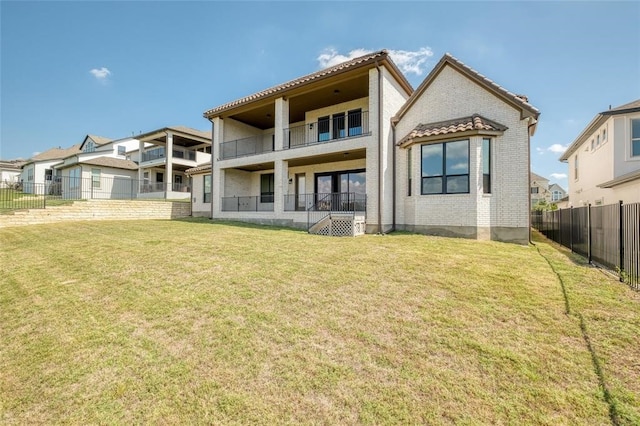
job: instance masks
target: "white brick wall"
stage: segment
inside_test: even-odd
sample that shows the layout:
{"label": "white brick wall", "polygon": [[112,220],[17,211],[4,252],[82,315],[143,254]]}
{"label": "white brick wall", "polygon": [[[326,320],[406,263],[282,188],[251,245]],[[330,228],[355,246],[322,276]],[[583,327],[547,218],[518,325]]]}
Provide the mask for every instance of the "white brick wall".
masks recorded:
{"label": "white brick wall", "polygon": [[399,215],[399,222],[409,225],[436,225],[486,227],[528,228],[528,200],[529,194],[528,171],[528,132],[526,120],[521,120],[519,111],[449,66],[445,66],[443,70],[407,112],[397,126],[397,140],[403,138],[418,124],[424,124],[479,114],[508,127],[504,134],[493,138],[492,153],[492,195],[484,195],[481,190],[480,147],[482,136],[470,137],[470,194],[460,195],[420,195],[420,179],[421,173],[420,144],[413,145],[413,185],[411,198],[406,196],[407,188],[406,149],[400,149],[397,154],[399,183],[398,187],[399,203],[403,210]]}

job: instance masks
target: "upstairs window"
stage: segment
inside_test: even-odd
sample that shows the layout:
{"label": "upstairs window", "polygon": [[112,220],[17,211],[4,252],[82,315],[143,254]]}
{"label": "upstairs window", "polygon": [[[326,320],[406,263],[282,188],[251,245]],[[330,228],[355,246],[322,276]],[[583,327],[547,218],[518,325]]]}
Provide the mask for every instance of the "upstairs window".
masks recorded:
{"label": "upstairs window", "polygon": [[421,160],[421,192],[423,195],[432,194],[446,194],[469,193],[469,140],[462,140],[443,143],[422,145]]}
{"label": "upstairs window", "polygon": [[93,141],[89,140],[85,145],[85,146],[83,151],[87,153],[94,152],[95,150],[95,145]]}
{"label": "upstairs window", "polygon": [[330,139],[330,135],[329,128],[330,119],[329,115],[324,117],[320,117],[318,120],[318,129],[317,127],[318,135],[318,141],[320,142],[327,141]]}
{"label": "upstairs window", "polygon": [[333,139],[345,138],[345,112],[341,113],[332,115],[333,127]]}
{"label": "upstairs window", "polygon": [[124,146],[118,146],[118,155],[120,155],[124,156],[126,153],[126,147]]}
{"label": "upstairs window", "polygon": [[356,136],[362,134],[362,113],[361,109],[352,110],[348,111],[348,136]]}
{"label": "upstairs window", "polygon": [[538,194],[539,190],[539,188],[537,187],[531,187],[530,189],[530,193],[533,194]]}
{"label": "upstairs window", "polygon": [[574,180],[578,180],[578,176],[579,176],[578,172],[579,168],[579,159],[578,154],[576,154],[574,160]]}
{"label": "upstairs window", "polygon": [[632,127],[631,136],[631,157],[640,157],[640,119],[632,119],[631,122]]}

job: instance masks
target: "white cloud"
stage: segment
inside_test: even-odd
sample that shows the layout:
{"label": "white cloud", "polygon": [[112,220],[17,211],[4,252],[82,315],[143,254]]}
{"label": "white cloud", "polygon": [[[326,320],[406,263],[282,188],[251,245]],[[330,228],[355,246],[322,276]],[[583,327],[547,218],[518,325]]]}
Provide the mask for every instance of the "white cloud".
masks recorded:
{"label": "white cloud", "polygon": [[539,147],[536,147],[536,151],[541,155],[543,155],[545,152],[545,150]]}
{"label": "white cloud", "polygon": [[564,153],[568,147],[569,146],[564,146],[560,144],[554,144],[547,148],[548,151],[559,154]]}
{"label": "white cloud", "polygon": [[565,173],[551,173],[550,176],[551,177],[557,180],[565,179],[567,178],[567,174]]}
{"label": "white cloud", "polygon": [[[425,71],[427,62],[433,55],[433,51],[428,47],[423,47],[416,51],[394,50],[388,50],[390,56],[403,73],[413,73],[420,76]],[[325,68],[333,66],[373,52],[371,50],[359,48],[351,51],[345,55],[339,53],[333,48],[327,48],[317,57],[320,67]]]}
{"label": "white cloud", "polygon": [[107,78],[111,75],[111,71],[107,68],[106,67],[102,67],[98,69],[95,68],[90,70],[90,72],[97,80],[102,81],[106,81]]}

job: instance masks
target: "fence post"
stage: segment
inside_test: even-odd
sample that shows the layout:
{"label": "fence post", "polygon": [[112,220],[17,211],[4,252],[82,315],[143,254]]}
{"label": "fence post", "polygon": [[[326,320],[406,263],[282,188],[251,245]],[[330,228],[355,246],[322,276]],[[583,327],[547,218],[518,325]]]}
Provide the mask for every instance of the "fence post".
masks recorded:
{"label": "fence post", "polygon": [[592,262],[592,237],[591,216],[591,205],[589,202],[588,206],[587,215],[587,219],[588,241],[588,263],[591,264]]}
{"label": "fence post", "polygon": [[573,253],[573,207],[572,205],[570,209],[569,220],[569,243],[570,249]]}
{"label": "fence post", "polygon": [[620,282],[624,282],[623,274],[624,268],[624,219],[623,215],[624,215],[623,201],[621,199],[619,202],[619,255],[620,257],[619,262],[620,276],[619,278]]}

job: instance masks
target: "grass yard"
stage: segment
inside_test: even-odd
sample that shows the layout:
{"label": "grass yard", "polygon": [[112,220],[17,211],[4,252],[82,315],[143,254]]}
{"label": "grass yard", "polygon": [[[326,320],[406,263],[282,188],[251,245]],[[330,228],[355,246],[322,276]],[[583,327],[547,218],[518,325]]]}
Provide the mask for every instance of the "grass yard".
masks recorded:
{"label": "grass yard", "polygon": [[0,424],[100,423],[221,424],[613,424],[640,424],[640,294],[541,240],[536,247],[401,234],[347,238],[320,237],[293,230],[188,220],[176,221],[84,222],[0,229]]}

